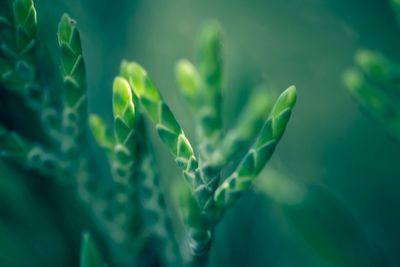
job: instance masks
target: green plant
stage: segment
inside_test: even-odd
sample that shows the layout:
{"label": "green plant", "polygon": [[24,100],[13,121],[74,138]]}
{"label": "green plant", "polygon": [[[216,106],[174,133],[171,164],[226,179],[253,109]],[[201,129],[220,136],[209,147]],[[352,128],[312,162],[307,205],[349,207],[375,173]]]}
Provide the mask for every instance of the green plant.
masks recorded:
{"label": "green plant", "polygon": [[[344,74],[343,79],[346,86],[364,110],[384,127],[394,138],[400,138],[400,66],[395,62],[385,57],[378,52],[363,49],[358,51],[354,58],[355,66]],[[396,0],[390,0],[393,10],[398,19],[399,14],[400,2]]]}
{"label": "green plant", "polygon": [[344,76],[344,80],[346,85],[354,97],[360,104],[371,116],[382,124],[392,136],[400,138],[400,89],[399,85],[400,71],[400,67],[376,52],[362,50],[356,53],[355,59],[356,67],[346,72]]}
{"label": "green plant", "polygon": [[[199,36],[198,43],[197,68],[187,60],[179,61],[176,69],[177,79],[183,95],[188,102],[196,119],[197,147],[193,148],[178,122],[145,70],[138,63],[122,61],[120,74],[114,80],[112,101],[114,122],[112,132],[100,116],[88,113],[88,102],[86,90],[86,72],[81,42],[76,22],[67,15],[62,16],[58,28],[61,73],[50,79],[40,75],[38,49],[36,13],[32,0],[1,1],[0,25],[1,47],[0,56],[1,92],[8,100],[29,111],[30,119],[36,121],[38,130],[33,133],[22,126],[25,120],[16,118],[13,124],[4,123],[0,128],[0,154],[8,163],[24,167],[33,176],[48,177],[44,181],[68,189],[67,194],[70,198],[79,200],[79,214],[85,218],[84,228],[89,230],[100,244],[99,250],[87,233],[83,235],[80,266],[104,266],[104,261],[116,266],[198,266],[205,265],[216,225],[222,218],[224,214],[249,187],[271,157],[284,132],[296,100],[296,90],[292,85],[279,96],[269,113],[272,102],[270,95],[262,87],[244,110],[235,128],[228,131],[222,125],[222,64],[220,28],[216,22],[206,24]],[[167,203],[161,185],[154,153],[146,127],[145,115],[154,123],[159,136],[173,156],[188,184],[188,188],[179,190],[179,206],[185,226],[184,237],[177,235],[179,224],[170,219],[172,205]],[[110,168],[110,173],[102,173],[95,167],[97,162],[90,140],[90,131],[98,146],[105,152]],[[229,164],[236,163],[236,156],[248,142],[252,143],[233,171],[226,177],[222,175]],[[64,199],[59,197],[59,205],[65,208]],[[81,230],[80,225],[70,225],[74,228]],[[49,85],[49,80],[60,81]]]}

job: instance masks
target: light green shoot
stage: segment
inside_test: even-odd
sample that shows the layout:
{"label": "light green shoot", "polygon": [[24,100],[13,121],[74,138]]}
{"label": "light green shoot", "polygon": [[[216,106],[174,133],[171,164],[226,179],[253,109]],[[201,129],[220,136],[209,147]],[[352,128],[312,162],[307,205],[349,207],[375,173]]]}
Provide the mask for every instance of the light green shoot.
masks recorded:
{"label": "light green shoot", "polygon": [[259,173],[271,157],[277,145],[283,134],[290,117],[293,108],[296,102],[296,90],[294,86],[291,86],[280,95],[274,106],[270,115],[259,134],[255,142],[243,159],[234,173],[229,176],[218,188],[215,194],[215,202],[217,207],[224,210],[231,206],[243,193],[248,190]]}
{"label": "light green shoot", "polygon": [[142,106],[151,120],[156,126],[157,131],[161,139],[174,157],[178,165],[183,171],[185,175],[192,185],[194,186],[196,177],[197,161],[194,155],[193,149],[186,136],[168,106],[166,105],[159,92],[148,76],[146,71],[138,64],[125,62],[122,67],[122,73],[126,73],[128,80],[133,83],[133,90],[139,99]]}
{"label": "light green shoot", "polygon": [[80,267],[106,267],[106,265],[103,260],[93,240],[89,234],[89,233],[85,232],[82,236],[81,248],[80,257]]}
{"label": "light green shoot", "polygon": [[76,153],[78,147],[84,144],[85,135],[85,131],[87,124],[87,105],[86,82],[86,74],[84,60],[83,60],[81,44],[79,32],[76,26],[76,22],[66,14],[64,14],[60,21],[58,28],[58,40],[61,52],[63,84],[64,109],[62,122],[64,130],[65,139],[62,148],[65,154]]}

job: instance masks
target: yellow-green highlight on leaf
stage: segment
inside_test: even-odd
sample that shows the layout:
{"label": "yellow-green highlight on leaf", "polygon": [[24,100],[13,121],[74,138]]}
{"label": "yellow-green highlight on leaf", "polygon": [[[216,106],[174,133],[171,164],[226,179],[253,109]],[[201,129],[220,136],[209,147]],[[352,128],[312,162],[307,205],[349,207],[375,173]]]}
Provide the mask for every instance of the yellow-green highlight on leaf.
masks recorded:
{"label": "yellow-green highlight on leaf", "polygon": [[135,118],[135,111],[132,94],[131,88],[129,84],[125,79],[121,77],[117,77],[114,81],[113,88],[113,109],[115,118],[119,118],[128,126],[133,127],[134,122]]}
{"label": "yellow-green highlight on leaf", "polygon": [[95,114],[91,114],[89,118],[89,123],[91,131],[96,140],[97,143],[102,147],[108,150],[112,150],[113,144],[114,142],[111,133],[109,133],[107,127],[105,123],[100,116],[99,116]]}

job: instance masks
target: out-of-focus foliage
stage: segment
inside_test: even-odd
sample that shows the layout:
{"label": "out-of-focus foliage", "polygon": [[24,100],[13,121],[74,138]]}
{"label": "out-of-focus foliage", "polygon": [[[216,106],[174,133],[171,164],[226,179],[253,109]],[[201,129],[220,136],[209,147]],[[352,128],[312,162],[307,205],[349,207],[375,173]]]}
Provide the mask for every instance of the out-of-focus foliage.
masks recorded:
{"label": "out-of-focus foliage", "polygon": [[390,2],[393,8],[393,10],[398,20],[400,17],[400,1],[396,0],[390,0]]}
{"label": "out-of-focus foliage", "polygon": [[90,233],[84,233],[82,237],[81,249],[80,260],[80,266],[83,267],[104,267],[106,266],[94,242],[89,234]]}
{"label": "out-of-focus foliage", "polygon": [[[356,53],[355,60],[356,68],[346,72],[344,76],[344,82],[350,91],[365,110],[373,117],[380,122],[382,126],[386,128],[388,132],[396,138],[400,138],[400,66],[396,63],[388,59],[376,52],[365,50],[361,50]],[[400,1],[394,0],[390,0],[393,10],[397,18],[399,19]]]}
{"label": "out-of-focus foliage", "polygon": [[358,68],[347,72],[344,77],[344,81],[351,92],[364,109],[373,117],[395,137],[400,139],[400,67],[391,61],[376,53],[369,51],[362,50],[357,53],[355,60]]}
{"label": "out-of-focus foliage", "polygon": [[279,173],[276,169],[271,168],[264,172],[267,179],[260,179],[255,189],[266,196],[274,202],[282,212],[283,216],[312,249],[324,260],[333,266],[381,266],[383,263],[378,252],[373,249],[354,217],[344,205],[327,189],[320,185],[302,181],[288,176],[282,169]]}

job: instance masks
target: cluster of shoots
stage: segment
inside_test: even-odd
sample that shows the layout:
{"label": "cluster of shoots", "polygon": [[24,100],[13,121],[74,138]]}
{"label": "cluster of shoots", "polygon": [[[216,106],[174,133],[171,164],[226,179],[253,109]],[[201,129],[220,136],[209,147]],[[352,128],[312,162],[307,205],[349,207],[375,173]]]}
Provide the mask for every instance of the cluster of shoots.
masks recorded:
{"label": "cluster of shoots", "polygon": [[[0,124],[0,155],[9,162],[49,178],[48,182],[76,187],[76,195],[82,202],[82,207],[94,222],[83,235],[81,259],[81,266],[105,266],[104,258],[109,266],[202,266],[207,264],[207,258],[215,232],[215,228],[226,212],[251,186],[254,180],[270,159],[285,130],[296,101],[296,89],[292,86],[285,90],[274,103],[265,87],[255,92],[233,128],[229,129],[224,128],[222,111],[223,79],[223,63],[221,47],[221,29],[216,22],[207,23],[200,32],[196,46],[197,51],[195,65],[185,58],[176,64],[176,78],[181,92],[195,118],[196,140],[189,140],[175,116],[145,69],[136,62],[123,61],[119,73],[113,82],[113,125],[109,126],[99,115],[89,114],[87,93],[85,64],[77,23],[66,14],[61,18],[57,33],[60,52],[61,88],[53,88],[39,78],[37,64],[37,30],[36,13],[32,0],[1,1],[0,18],[0,89],[16,96],[19,105],[28,107],[38,119],[42,136],[36,140],[26,137],[26,133]],[[177,229],[181,224],[171,219],[173,205],[167,202],[156,162],[146,125],[154,125],[161,140],[174,159],[181,172],[186,184],[179,197],[179,213],[185,229]],[[92,137],[104,152],[109,163],[110,175],[98,173],[96,160],[89,142]],[[89,233],[97,240],[103,240],[98,246],[107,257],[102,257]],[[241,159],[236,160],[243,148],[250,143]],[[49,104],[47,100],[55,95],[58,99]],[[226,175],[228,165],[231,171]]]}
{"label": "cluster of shoots", "polygon": [[[368,114],[382,125],[392,137],[400,139],[400,65],[387,58],[378,52],[367,50],[359,50],[355,56],[355,67],[347,71],[344,76],[344,82],[346,86],[360,105]],[[396,0],[391,0],[392,7],[397,18],[400,18],[400,1]]]}
{"label": "cluster of shoots", "polygon": [[355,57],[356,67],[346,73],[344,77],[345,83],[349,90],[360,104],[372,117],[378,121],[386,128],[389,133],[395,137],[400,138],[400,66],[392,62],[376,52],[362,50],[357,53]]}

